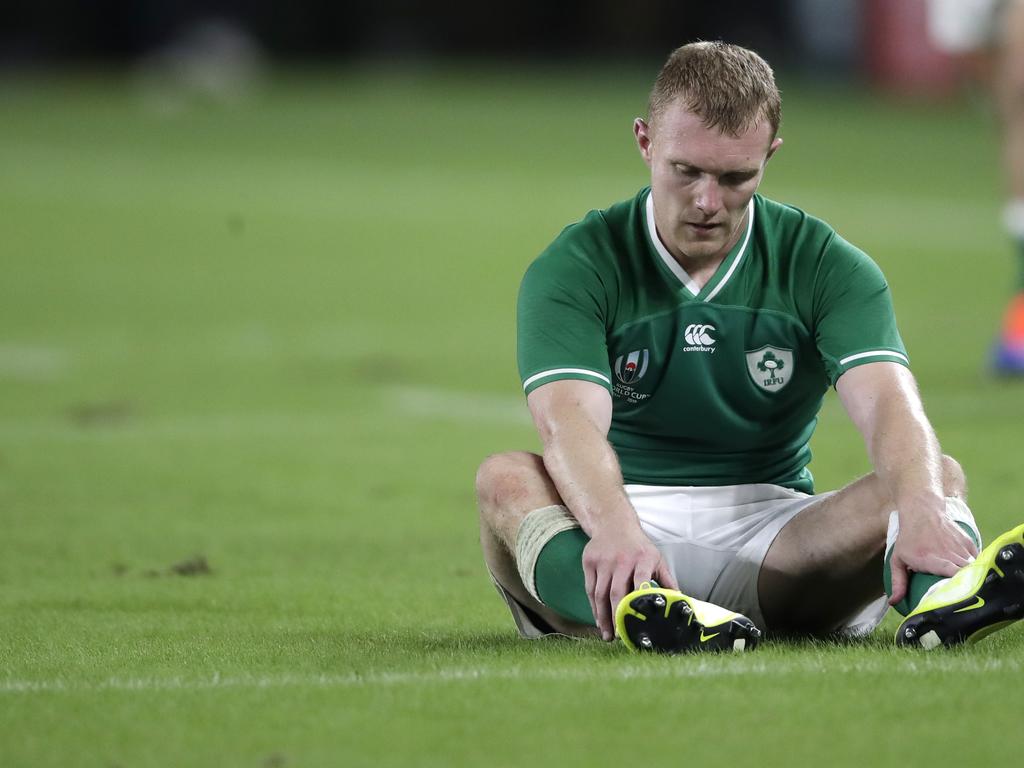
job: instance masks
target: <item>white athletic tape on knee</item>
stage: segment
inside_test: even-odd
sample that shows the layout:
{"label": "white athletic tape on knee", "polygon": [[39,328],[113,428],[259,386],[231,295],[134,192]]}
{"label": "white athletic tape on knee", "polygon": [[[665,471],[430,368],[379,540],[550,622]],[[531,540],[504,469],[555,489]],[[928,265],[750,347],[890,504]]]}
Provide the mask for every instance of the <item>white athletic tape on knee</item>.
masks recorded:
{"label": "white athletic tape on knee", "polygon": [[561,505],[554,505],[532,511],[524,518],[517,533],[515,559],[523,583],[529,593],[540,602],[542,602],[536,590],[535,575],[536,562],[542,549],[558,533],[580,527],[578,523],[571,515],[566,507]]}

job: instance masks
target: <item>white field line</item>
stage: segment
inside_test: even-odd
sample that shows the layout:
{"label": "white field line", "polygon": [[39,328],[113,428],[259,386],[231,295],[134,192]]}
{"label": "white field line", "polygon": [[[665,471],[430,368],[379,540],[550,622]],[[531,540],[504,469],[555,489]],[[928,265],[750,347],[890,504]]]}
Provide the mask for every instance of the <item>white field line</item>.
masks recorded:
{"label": "white field line", "polygon": [[70,366],[70,357],[65,350],[49,346],[5,343],[0,343],[0,380],[5,378],[34,381],[55,379],[65,373]]}
{"label": "white field line", "polygon": [[624,682],[642,680],[732,678],[752,676],[772,678],[799,675],[831,675],[854,674],[891,675],[943,674],[1018,673],[1024,670],[1024,662],[995,659],[978,660],[963,656],[944,658],[933,656],[907,659],[848,662],[818,658],[795,662],[766,662],[730,664],[682,661],[675,667],[654,666],[589,669],[549,669],[525,667],[497,668],[453,668],[428,671],[351,673],[347,674],[290,674],[271,676],[238,676],[125,678],[113,677],[101,681],[41,680],[0,679],[0,694],[61,693],[86,693],[107,691],[193,691],[240,689],[315,688],[338,689],[451,684],[503,681],[546,682]]}
{"label": "white field line", "polygon": [[395,407],[410,415],[467,423],[514,424],[530,425],[531,421],[524,397],[474,393],[422,387],[396,387],[390,391],[390,398]]}
{"label": "white field line", "polygon": [[222,439],[229,440],[286,435],[324,434],[339,430],[344,421],[343,412],[304,414],[254,412],[238,414],[212,414],[205,416],[162,417],[158,419],[141,418],[120,423],[83,426],[56,419],[15,421],[0,421],[0,440],[34,440],[64,442],[106,442],[137,439],[154,440],[169,440]]}
{"label": "white field line", "polygon": [[[138,418],[121,423],[84,427],[65,420],[49,419],[0,421],[0,440],[34,440],[68,442],[99,442],[139,439],[151,440],[234,439],[285,435],[312,435],[344,433],[349,415],[345,410],[297,413],[252,411],[234,414],[216,413],[204,416],[190,415],[178,417],[163,416],[156,419]],[[503,396],[433,388],[396,387],[384,390],[376,409],[386,412],[398,412],[413,418],[482,425],[507,424],[528,426],[531,422],[524,398],[515,395]]]}

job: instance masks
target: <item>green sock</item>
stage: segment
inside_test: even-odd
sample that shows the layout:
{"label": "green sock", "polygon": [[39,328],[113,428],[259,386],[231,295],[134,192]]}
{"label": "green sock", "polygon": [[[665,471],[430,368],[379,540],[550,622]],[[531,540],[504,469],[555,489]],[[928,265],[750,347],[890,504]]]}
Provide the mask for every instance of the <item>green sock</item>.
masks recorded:
{"label": "green sock", "polygon": [[590,538],[578,527],[557,534],[545,544],[538,556],[534,573],[536,590],[543,603],[560,615],[575,622],[596,626],[586,591],[582,560],[583,550]]}
{"label": "green sock", "polygon": [[[535,568],[535,585],[542,602],[560,615],[580,623],[596,625],[586,592],[582,563],[582,552],[590,538],[580,529],[576,528],[559,533],[547,543],[539,554]],[[894,608],[905,616],[912,612],[928,590],[945,577],[924,573],[912,573],[906,596]],[[883,572],[884,587],[887,595],[892,593],[891,563],[891,549],[886,555]],[[958,522],[972,540],[980,547],[973,531],[966,523]]]}
{"label": "green sock", "polygon": [[[892,607],[904,616],[909,615],[917,606],[928,590],[938,582],[946,578],[932,574],[911,572],[906,597]],[[892,549],[886,552],[883,570],[883,581],[886,594],[891,597],[892,593],[892,580],[891,565]],[[971,540],[980,548],[981,544],[973,530],[966,523],[957,521],[961,528],[965,530]]]}

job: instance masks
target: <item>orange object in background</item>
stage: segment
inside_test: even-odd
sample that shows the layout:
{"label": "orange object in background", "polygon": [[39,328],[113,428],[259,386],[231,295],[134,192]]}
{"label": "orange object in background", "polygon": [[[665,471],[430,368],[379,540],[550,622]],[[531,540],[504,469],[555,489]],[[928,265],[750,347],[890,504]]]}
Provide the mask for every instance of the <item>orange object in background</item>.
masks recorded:
{"label": "orange object in background", "polygon": [[1004,340],[1011,343],[1024,345],[1024,292],[1016,296],[1011,302],[1008,307],[1004,319]]}
{"label": "orange object in background", "polygon": [[937,49],[928,36],[926,0],[863,0],[864,54],[868,72],[873,83],[885,89],[901,93],[929,96],[945,96],[952,92],[956,84],[956,68],[951,57]]}

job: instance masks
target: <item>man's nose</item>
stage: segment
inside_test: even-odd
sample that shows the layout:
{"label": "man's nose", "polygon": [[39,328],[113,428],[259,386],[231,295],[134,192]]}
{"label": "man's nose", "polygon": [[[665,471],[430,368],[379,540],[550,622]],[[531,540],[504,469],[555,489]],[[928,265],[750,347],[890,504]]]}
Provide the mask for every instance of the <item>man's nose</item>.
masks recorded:
{"label": "man's nose", "polygon": [[711,216],[720,209],[722,204],[721,190],[717,179],[706,175],[699,183],[696,192],[695,205],[701,212]]}

